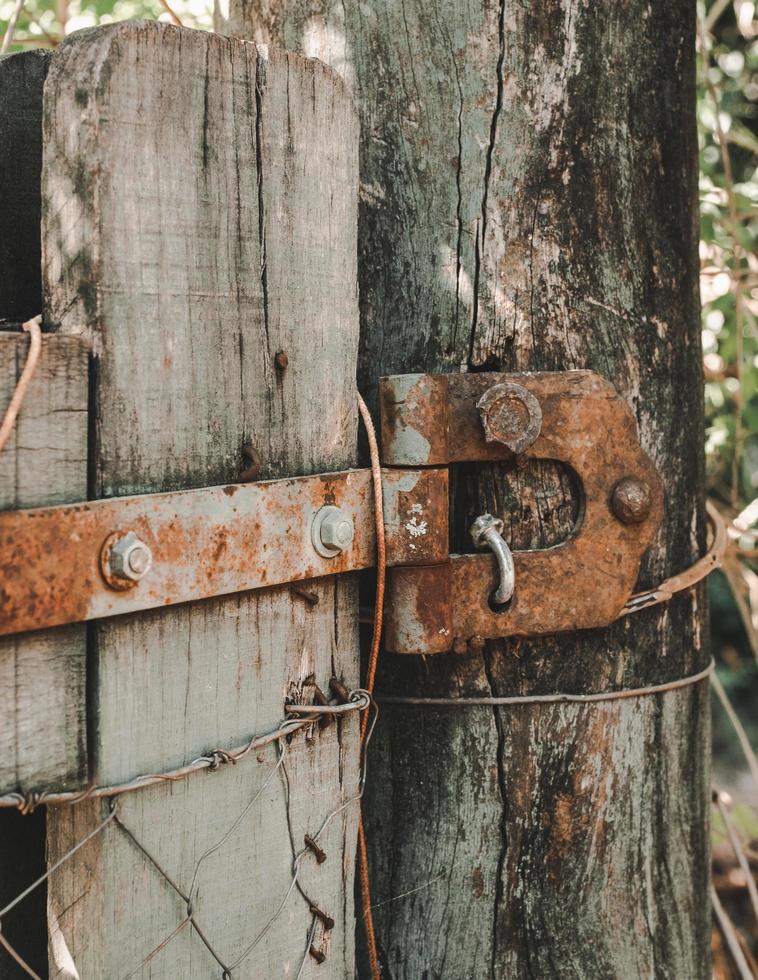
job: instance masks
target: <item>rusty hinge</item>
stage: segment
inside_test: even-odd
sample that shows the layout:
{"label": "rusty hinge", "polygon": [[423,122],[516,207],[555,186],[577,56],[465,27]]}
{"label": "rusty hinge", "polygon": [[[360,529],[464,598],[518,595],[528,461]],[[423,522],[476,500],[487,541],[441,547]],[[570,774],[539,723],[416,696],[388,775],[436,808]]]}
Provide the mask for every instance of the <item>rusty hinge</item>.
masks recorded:
{"label": "rusty hinge", "polygon": [[[641,557],[658,527],[662,512],[662,486],[651,463],[641,450],[632,413],[609,384],[590,372],[522,375],[397,376],[383,380],[381,390],[385,527],[388,580],[386,648],[401,653],[435,653],[452,649],[456,640],[555,632],[603,625],[615,619],[633,589]],[[367,568],[375,562],[375,538],[369,469],[331,474],[87,502],[80,504],[0,513],[0,636]],[[554,549],[514,554],[515,592],[506,605],[493,609],[489,600],[497,584],[497,563],[491,555],[449,555],[447,465],[458,461],[504,459],[516,455],[559,460],[573,469],[582,488],[582,510],[573,537]]]}
{"label": "rusty hinge", "polygon": [[[542,551],[510,552],[501,541],[498,556],[475,554],[450,555],[445,561],[420,567],[393,568],[388,572],[385,640],[387,648],[398,653],[436,653],[463,648],[473,640],[544,634],[603,626],[617,618],[635,585],[640,561],[661,523],[664,492],[655,468],[640,446],[633,413],[608,382],[590,371],[510,375],[478,374],[393,376],[382,380],[380,390],[383,464],[390,466],[446,468],[450,463],[527,458],[558,461],[572,469],[581,492],[579,519],[569,539]],[[473,529],[477,535],[498,524],[491,518]],[[500,584],[505,602],[492,601]]]}

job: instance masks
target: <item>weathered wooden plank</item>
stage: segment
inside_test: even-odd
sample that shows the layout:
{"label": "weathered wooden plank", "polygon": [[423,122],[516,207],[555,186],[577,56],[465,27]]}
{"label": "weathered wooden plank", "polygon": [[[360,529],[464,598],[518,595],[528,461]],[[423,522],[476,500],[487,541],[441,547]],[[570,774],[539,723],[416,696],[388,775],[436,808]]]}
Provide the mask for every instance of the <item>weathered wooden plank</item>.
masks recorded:
{"label": "weathered wooden plank", "polygon": [[[90,336],[97,358],[93,497],[231,482],[243,470],[242,446],[252,442],[261,458],[262,478],[336,469],[355,463],[357,121],[340,79],[321,65],[218,37],[156,24],[127,24],[72,36],[55,53],[46,91],[43,248],[48,316],[64,330]],[[109,620],[95,628],[97,723],[94,736],[96,778],[104,782],[174,766],[216,746],[229,746],[278,722],[288,688],[312,673],[323,688],[332,673],[357,683],[357,602],[353,580],[348,576],[313,583],[320,602],[312,607],[283,588]],[[143,968],[140,961],[182,922],[183,904],[122,832],[111,824],[56,875],[51,885],[51,975],[63,976],[71,959],[82,976],[206,977],[221,971],[191,928],[185,927]],[[277,773],[231,837],[203,866],[193,907],[210,940],[228,964],[241,955],[286,894],[292,857],[281,774]],[[276,749],[221,773],[122,798],[119,817],[188,891],[197,857],[226,832],[270,774]],[[354,795],[357,783],[357,718],[288,746],[293,841],[300,847],[304,831],[315,832],[330,809]],[[324,837],[328,863],[305,862],[303,886],[335,920],[328,958],[318,975],[349,976],[353,961],[352,864],[357,813],[354,805],[334,819]],[[312,916],[297,892],[234,976],[295,976],[305,951]],[[102,817],[99,804],[50,813],[51,860]],[[289,354],[286,370],[273,363],[279,349]],[[307,957],[303,976],[310,976],[317,961]]]}
{"label": "weathered wooden plank", "polygon": [[[74,789],[86,782],[85,691],[85,629],[82,625],[0,640],[0,792],[56,787]],[[77,500],[86,495],[87,449],[87,354],[80,341],[46,336],[43,341],[41,357],[12,435],[0,456],[0,509],[26,508]],[[40,239],[40,197],[42,92],[50,53],[35,51],[0,58],[0,185],[4,194],[0,220],[0,324],[14,325],[41,312]],[[44,863],[45,812],[26,817],[6,809],[0,815],[0,908],[43,872]],[[44,969],[45,888],[34,893],[2,921],[4,935],[38,972]],[[19,377],[30,344],[27,335],[0,332],[0,413],[4,412]],[[3,951],[0,955],[0,977],[24,975]]]}
{"label": "weathered wooden plank", "polygon": [[[0,688],[4,693],[0,740],[0,791],[32,790],[44,787],[75,788],[86,781],[85,719],[84,714],[85,658],[84,624],[69,626],[0,640]],[[87,350],[81,339],[45,335],[40,358],[9,441],[0,455],[0,508],[21,508],[45,504],[53,505],[86,498],[87,448]],[[29,346],[28,335],[0,332],[0,412],[4,412],[23,368]]]}
{"label": "weathered wooden plank", "polygon": [[[602,5],[550,0],[528,3],[392,0],[382,4],[304,3],[299,0],[232,0],[218,5],[217,28],[321,57],[351,81],[362,123],[359,264],[362,328],[359,378],[367,392],[382,374],[460,370],[552,370],[589,367],[607,376],[635,410],[645,447],[665,479],[666,521],[639,583],[644,587],[688,565],[703,546],[702,410],[695,222],[694,7],[685,0],[654,8],[641,1]],[[703,688],[614,706],[445,711],[387,707],[371,769],[374,779],[367,807],[379,936],[388,972],[397,980],[422,976],[509,977],[708,976],[707,705]],[[384,660],[378,676],[391,693],[495,695],[601,690],[611,684],[634,686],[694,673],[707,662],[703,592],[699,590],[610,629],[547,641],[492,644],[475,657]],[[541,547],[561,539],[577,518],[578,502],[570,478],[547,465],[513,474],[491,464],[459,467],[451,481],[453,550],[470,550],[466,531],[475,515],[488,511],[504,518],[514,548]]]}
{"label": "weathered wooden plank", "polygon": [[[0,639],[0,791],[30,791],[46,788],[77,789],[87,781],[85,698],[86,662],[85,624],[77,624]],[[0,456],[0,508],[18,508],[81,498],[86,495],[87,449],[87,350],[79,338],[44,336],[40,358],[10,438]],[[41,811],[30,818],[8,810],[0,812],[0,908],[43,872],[44,864],[44,815]],[[44,969],[45,891],[41,888],[2,921],[3,933],[35,969]],[[23,368],[29,347],[28,335],[0,332],[0,413],[4,412]],[[0,952],[0,978],[22,976],[4,952]]]}

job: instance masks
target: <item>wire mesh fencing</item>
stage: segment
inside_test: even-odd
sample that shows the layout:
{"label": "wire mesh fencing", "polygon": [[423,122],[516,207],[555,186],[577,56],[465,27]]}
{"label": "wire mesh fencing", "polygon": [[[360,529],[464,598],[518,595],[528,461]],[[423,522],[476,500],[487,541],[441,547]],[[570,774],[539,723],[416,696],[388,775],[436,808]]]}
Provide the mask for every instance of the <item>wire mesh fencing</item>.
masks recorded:
{"label": "wire mesh fencing", "polygon": [[[319,869],[329,858],[343,866],[344,885],[350,890],[349,859],[340,840],[355,823],[346,816],[360,802],[366,779],[366,750],[378,713],[368,693],[359,690],[348,694],[344,704],[286,705],[287,716],[276,730],[254,737],[237,750],[215,750],[175,772],[147,775],[115,787],[91,787],[83,793],[4,797],[1,802],[27,812],[40,803],[57,807],[57,832],[48,833],[48,869],[0,910],[0,947],[26,976],[41,978],[2,930],[4,920],[46,882],[49,889],[49,953],[52,965],[65,975],[78,975],[68,947],[72,934],[98,928],[91,918],[92,907],[102,916],[133,917],[126,929],[131,941],[110,954],[120,980],[150,975],[160,956],[170,954],[169,976],[185,975],[200,954],[208,960],[204,975],[234,978],[250,975],[251,957],[278,924],[283,926],[270,951],[288,977],[303,978],[310,962],[315,966],[327,959],[335,923],[334,896],[319,892]],[[181,866],[192,870],[178,875],[176,849],[159,846],[174,814],[182,811],[189,784],[207,780],[204,806],[197,807],[194,840],[183,842]],[[328,725],[340,746],[337,768],[324,766],[322,794],[311,792],[296,802],[299,767],[323,765],[330,747],[319,745]],[[370,715],[367,735],[351,781],[350,760],[342,757],[340,729],[364,710]],[[104,846],[108,853],[107,875],[119,877],[115,887],[103,888],[112,898],[96,897],[83,916],[70,915],[92,884],[86,877],[94,866],[101,867]],[[241,782],[247,800],[236,814],[214,805],[213,781],[232,778]],[[281,814],[277,840],[258,839],[261,811],[276,808]],[[162,794],[164,824],[143,823],[144,794]],[[326,809],[319,797],[332,798],[335,778],[348,788],[352,782],[357,790]],[[228,877],[205,873],[225,853],[224,868],[234,872]],[[300,943],[302,949],[294,960],[291,951]],[[59,852],[60,842],[77,841]],[[187,861],[186,847],[193,849],[193,860]],[[203,768],[207,774],[186,779]],[[157,889],[165,899],[156,904]]]}

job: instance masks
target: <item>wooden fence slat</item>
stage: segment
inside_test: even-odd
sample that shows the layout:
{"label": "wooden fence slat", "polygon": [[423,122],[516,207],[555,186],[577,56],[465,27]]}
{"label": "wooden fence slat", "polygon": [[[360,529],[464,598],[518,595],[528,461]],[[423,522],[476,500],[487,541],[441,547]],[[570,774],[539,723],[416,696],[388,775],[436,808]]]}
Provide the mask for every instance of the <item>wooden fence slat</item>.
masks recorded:
{"label": "wooden fence slat", "polygon": [[[85,624],[63,627],[0,639],[0,688],[4,693],[0,727],[0,792],[57,787],[71,789],[86,782],[85,685]],[[44,335],[42,351],[11,436],[0,456],[0,508],[19,508],[76,501],[86,498],[87,448],[87,346],[78,338]],[[3,331],[0,335],[0,412],[4,412],[23,368],[29,346],[29,336]]]}
{"label": "wooden fence slat", "polygon": [[[340,80],[322,65],[206,34],[155,24],[125,24],[72,36],[54,54],[46,92],[43,248],[47,315],[65,331],[89,335],[96,355],[94,497],[231,482],[243,468],[242,445],[252,443],[262,458],[261,477],[336,469],[355,463],[357,120]],[[312,584],[321,601],[312,607],[283,588],[130,616],[94,625],[95,770],[100,783],[172,767],[216,746],[230,746],[279,722],[288,686],[312,674],[323,688],[334,672],[349,685],[357,684],[357,599],[354,580],[348,576]],[[51,975],[93,977],[205,978],[222,972],[191,927],[184,928],[141,969],[141,961],[180,924],[186,911],[177,895],[117,825],[112,824],[58,871],[51,882]],[[312,745],[299,735],[287,748],[291,801],[289,827],[282,776],[277,772],[228,841],[203,864],[194,908],[206,934],[227,964],[235,960],[272,916],[290,884],[291,836],[296,846],[357,789],[357,718],[318,732]],[[273,748],[232,768],[123,797],[118,816],[186,891],[201,853],[223,836],[270,775],[278,753]],[[352,876],[357,810],[354,804],[333,820],[322,839],[328,862],[306,861],[302,886],[336,921],[320,977],[353,974]],[[296,976],[313,919],[296,891],[279,917],[234,977]],[[108,811],[94,802],[50,812],[49,858],[64,853]],[[290,366],[277,370],[273,355],[286,349]],[[307,956],[303,977],[311,976],[318,964]]]}
{"label": "wooden fence slat", "polygon": [[[75,789],[86,783],[85,676],[87,667],[84,624],[10,637],[0,641],[0,792],[46,788]],[[0,510],[67,503],[87,496],[87,349],[79,339],[46,335],[39,361],[12,434],[0,456]],[[0,186],[4,190],[0,216],[0,324],[14,326],[41,311],[40,239],[40,183],[42,131],[42,90],[49,62],[49,52],[33,51],[0,58]],[[44,871],[44,811],[25,817],[10,809],[0,811],[0,908]],[[3,934],[37,971],[44,969],[45,890],[41,887],[3,920]],[[19,332],[1,332],[0,337],[0,416],[4,413],[19,378],[29,347],[29,337]],[[4,952],[0,952],[0,978],[21,977],[22,973]],[[9,572],[0,568],[0,580]]]}

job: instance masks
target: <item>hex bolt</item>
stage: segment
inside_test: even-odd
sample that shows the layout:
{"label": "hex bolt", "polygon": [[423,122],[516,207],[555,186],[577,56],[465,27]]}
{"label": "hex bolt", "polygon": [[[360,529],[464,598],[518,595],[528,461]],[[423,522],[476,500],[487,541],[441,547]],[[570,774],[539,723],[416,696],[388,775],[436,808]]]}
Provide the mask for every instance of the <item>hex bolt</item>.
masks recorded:
{"label": "hex bolt", "polygon": [[504,605],[512,598],[515,587],[515,569],[512,554],[502,535],[504,528],[503,521],[487,513],[477,518],[471,528],[470,533],[475,547],[481,550],[489,548],[493,551],[498,564],[500,581],[498,586],[491,598],[496,605]]}
{"label": "hex bolt", "polygon": [[349,548],[354,538],[354,527],[352,518],[349,513],[334,505],[326,505],[316,514],[311,529],[311,538],[314,549],[323,557],[332,558]]}
{"label": "hex bolt", "polygon": [[477,403],[485,435],[486,442],[500,442],[516,454],[522,453],[532,445],[540,434],[542,422],[542,411],[538,400],[527,388],[515,383],[508,382],[495,385],[488,389]]}
{"label": "hex bolt", "polygon": [[644,522],[650,513],[652,502],[651,488],[648,483],[635,477],[627,476],[618,481],[612,492],[611,499],[612,510],[617,518],[624,524],[638,524]]}
{"label": "hex bolt", "polygon": [[152,554],[150,549],[134,532],[131,531],[113,536],[107,541],[103,551],[103,570],[107,583],[114,588],[130,588],[147,575],[152,566]]}

